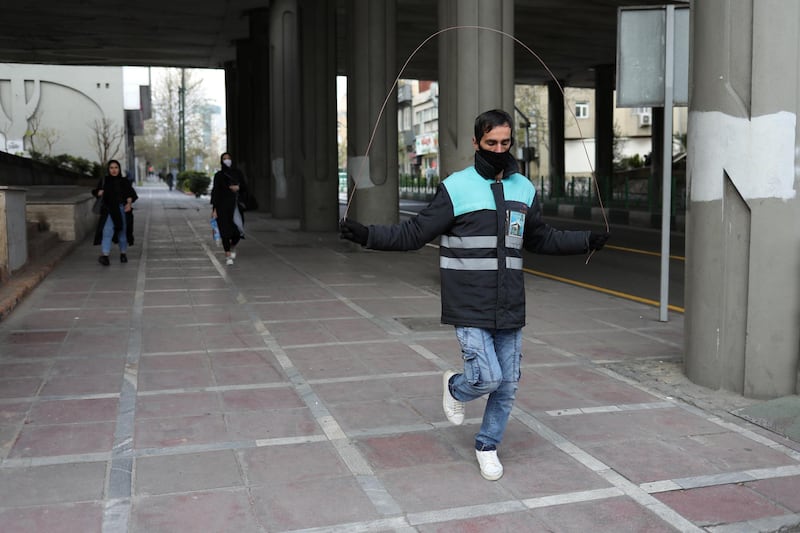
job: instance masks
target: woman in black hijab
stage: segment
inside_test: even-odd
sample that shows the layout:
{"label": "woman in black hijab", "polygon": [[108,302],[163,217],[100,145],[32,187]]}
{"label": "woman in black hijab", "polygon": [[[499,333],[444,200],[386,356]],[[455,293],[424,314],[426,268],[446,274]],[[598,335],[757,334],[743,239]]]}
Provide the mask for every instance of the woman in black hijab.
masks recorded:
{"label": "woman in black hijab", "polygon": [[110,263],[109,258],[112,242],[118,243],[120,251],[120,263],[127,263],[127,247],[134,244],[133,231],[133,213],[132,204],[139,198],[128,178],[122,175],[120,163],[116,160],[110,160],[107,165],[107,174],[98,183],[97,187],[91,191],[94,196],[101,199],[101,210],[94,238],[94,245],[101,245],[102,253],[97,261],[107,267]]}
{"label": "woman in black hijab", "polygon": [[244,236],[244,219],[242,211],[239,206],[241,199],[246,198],[249,194],[246,181],[242,172],[234,166],[232,156],[226,152],[221,155],[221,168],[214,176],[211,196],[212,216],[217,222],[226,258],[226,265],[232,265],[236,255],[235,247]]}

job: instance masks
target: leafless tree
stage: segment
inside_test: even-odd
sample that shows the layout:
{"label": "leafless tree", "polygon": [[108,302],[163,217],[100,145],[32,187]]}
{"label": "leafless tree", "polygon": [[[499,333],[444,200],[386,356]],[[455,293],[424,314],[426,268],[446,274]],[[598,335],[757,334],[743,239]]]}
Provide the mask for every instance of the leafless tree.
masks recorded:
{"label": "leafless tree", "polygon": [[42,128],[37,132],[37,136],[47,145],[47,155],[52,155],[52,150],[54,145],[61,139],[61,135],[57,129],[51,128]]}
{"label": "leafless tree", "polygon": [[113,120],[105,118],[95,120],[88,125],[94,134],[90,139],[93,144],[100,163],[104,165],[110,160],[115,158],[120,151],[121,146],[124,141],[125,137],[124,129],[120,126],[116,126]]}
{"label": "leafless tree", "polygon": [[35,139],[41,125],[41,114],[39,109],[32,115],[31,115],[28,121],[28,127],[25,133],[25,137],[27,137],[30,145],[31,152],[38,152],[35,145]]}

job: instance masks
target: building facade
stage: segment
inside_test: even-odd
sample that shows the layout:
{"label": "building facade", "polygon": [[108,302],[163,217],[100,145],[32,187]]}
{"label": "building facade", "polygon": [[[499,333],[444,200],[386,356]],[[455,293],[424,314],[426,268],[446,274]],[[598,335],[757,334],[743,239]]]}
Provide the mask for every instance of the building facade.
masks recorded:
{"label": "building facade", "polygon": [[[122,67],[109,67],[12,64],[2,63],[0,67],[0,149],[9,153],[28,155],[33,151],[46,155],[66,154],[102,163],[100,154],[107,153],[106,157],[126,161],[123,73]],[[120,138],[119,148],[111,153],[102,150],[100,137]]]}

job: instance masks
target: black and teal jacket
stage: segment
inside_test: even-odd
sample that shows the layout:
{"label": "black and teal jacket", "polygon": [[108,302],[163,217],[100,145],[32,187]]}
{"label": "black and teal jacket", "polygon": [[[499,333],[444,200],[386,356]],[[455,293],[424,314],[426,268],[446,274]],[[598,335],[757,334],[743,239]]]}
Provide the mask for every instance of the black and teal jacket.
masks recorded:
{"label": "black and teal jacket", "polygon": [[517,172],[498,180],[484,178],[472,166],[453,174],[443,181],[430,204],[412,218],[397,225],[370,225],[367,247],[372,249],[401,251],[418,249],[440,236],[440,260],[442,323],[493,329],[522,328],[525,324],[525,295],[522,250],[545,254],[578,254],[588,251],[588,231],[559,231],[541,221],[541,210],[533,183]]}

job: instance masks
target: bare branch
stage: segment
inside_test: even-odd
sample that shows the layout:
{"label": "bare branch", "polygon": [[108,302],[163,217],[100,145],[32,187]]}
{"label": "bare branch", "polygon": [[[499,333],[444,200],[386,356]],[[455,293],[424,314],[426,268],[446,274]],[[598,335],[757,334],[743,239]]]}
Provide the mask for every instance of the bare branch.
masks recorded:
{"label": "bare branch", "polygon": [[119,152],[125,137],[124,129],[120,126],[115,126],[114,121],[105,117],[88,124],[93,133],[93,138],[90,139],[94,146],[100,163],[104,165],[110,160],[115,158]]}

